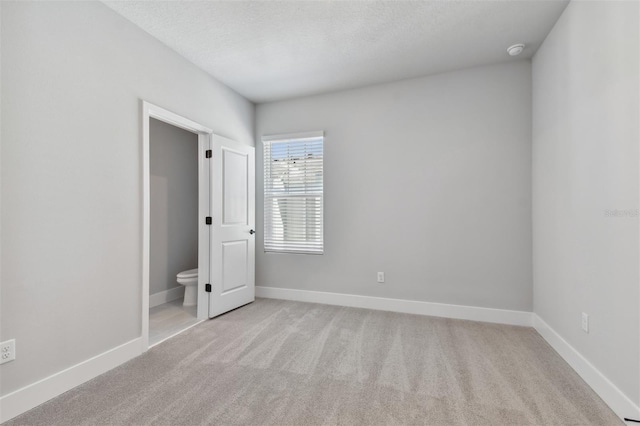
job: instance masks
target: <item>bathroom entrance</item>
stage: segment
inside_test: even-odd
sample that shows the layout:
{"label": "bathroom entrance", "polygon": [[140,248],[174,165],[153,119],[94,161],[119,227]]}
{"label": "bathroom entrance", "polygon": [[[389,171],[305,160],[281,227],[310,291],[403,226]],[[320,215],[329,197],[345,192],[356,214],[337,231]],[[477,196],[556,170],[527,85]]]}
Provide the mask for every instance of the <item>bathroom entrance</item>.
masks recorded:
{"label": "bathroom entrance", "polygon": [[143,350],[200,322],[252,302],[255,298],[255,148],[214,134],[211,129],[143,100],[142,108],[143,207],[142,264],[142,330]]}
{"label": "bathroom entrance", "polygon": [[209,298],[205,285],[210,283],[212,231],[207,219],[211,216],[212,196],[210,151],[212,131],[206,127],[155,105],[142,101],[142,116],[143,202],[141,333],[144,350],[208,318]]}
{"label": "bathroom entrance", "polygon": [[197,134],[151,117],[149,124],[150,192],[149,310],[149,345],[152,346],[200,322],[197,318],[197,291],[199,263],[198,248],[199,231],[198,226],[199,191],[198,172],[198,163],[199,151]]}

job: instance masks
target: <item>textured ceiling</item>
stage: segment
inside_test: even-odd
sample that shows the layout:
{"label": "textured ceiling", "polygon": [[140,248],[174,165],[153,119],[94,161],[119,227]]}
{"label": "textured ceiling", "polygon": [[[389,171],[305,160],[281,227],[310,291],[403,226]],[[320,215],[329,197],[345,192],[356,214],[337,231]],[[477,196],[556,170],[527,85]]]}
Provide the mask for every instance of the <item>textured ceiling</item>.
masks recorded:
{"label": "textured ceiling", "polygon": [[254,102],[262,102],[357,87],[474,66],[513,60],[506,53],[507,46],[517,43],[526,43],[527,47],[520,57],[530,57],[544,39],[566,6],[567,1],[514,0],[496,1],[441,1],[213,1],[104,1],[107,5],[227,85]]}

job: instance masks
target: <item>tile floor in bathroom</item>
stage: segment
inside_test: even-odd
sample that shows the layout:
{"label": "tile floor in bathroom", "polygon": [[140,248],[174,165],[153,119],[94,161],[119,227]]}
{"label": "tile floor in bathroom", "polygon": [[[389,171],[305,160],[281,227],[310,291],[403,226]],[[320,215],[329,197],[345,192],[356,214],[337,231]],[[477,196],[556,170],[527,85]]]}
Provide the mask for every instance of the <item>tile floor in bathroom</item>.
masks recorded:
{"label": "tile floor in bathroom", "polygon": [[191,326],[201,321],[196,318],[196,306],[186,307],[182,306],[183,300],[180,298],[149,309],[149,347]]}

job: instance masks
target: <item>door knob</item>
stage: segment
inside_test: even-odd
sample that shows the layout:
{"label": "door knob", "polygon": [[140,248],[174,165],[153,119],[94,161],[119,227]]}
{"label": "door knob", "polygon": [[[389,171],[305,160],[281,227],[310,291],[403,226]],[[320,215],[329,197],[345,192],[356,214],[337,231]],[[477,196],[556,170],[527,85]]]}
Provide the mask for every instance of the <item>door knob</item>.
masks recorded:
{"label": "door knob", "polygon": [[255,232],[252,228],[249,232],[249,233],[253,235]]}

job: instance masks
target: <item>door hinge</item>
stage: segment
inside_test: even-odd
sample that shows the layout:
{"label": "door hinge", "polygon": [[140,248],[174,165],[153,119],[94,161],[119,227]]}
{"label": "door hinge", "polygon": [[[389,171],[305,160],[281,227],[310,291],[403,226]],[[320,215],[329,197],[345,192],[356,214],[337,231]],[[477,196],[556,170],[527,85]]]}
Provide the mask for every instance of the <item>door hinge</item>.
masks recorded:
{"label": "door hinge", "polygon": [[206,150],[206,154],[205,152],[206,158],[211,158],[212,156],[212,150]]}
{"label": "door hinge", "polygon": [[212,217],[206,217],[206,223],[207,225],[211,225],[212,223]]}
{"label": "door hinge", "polygon": [[212,293],[212,288],[211,284],[205,284],[205,291],[210,293],[211,291]]}

